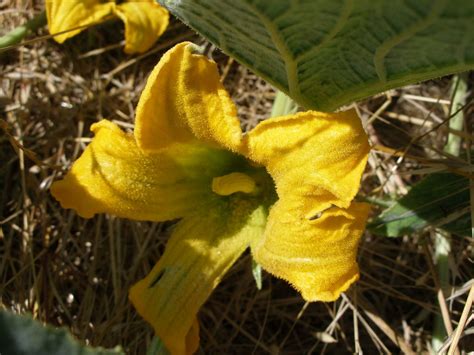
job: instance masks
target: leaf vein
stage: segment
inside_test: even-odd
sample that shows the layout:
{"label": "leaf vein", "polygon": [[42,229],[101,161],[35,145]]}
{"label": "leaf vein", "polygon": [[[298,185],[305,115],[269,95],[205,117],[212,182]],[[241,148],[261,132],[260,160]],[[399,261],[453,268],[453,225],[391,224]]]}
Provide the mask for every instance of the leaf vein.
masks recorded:
{"label": "leaf vein", "polygon": [[329,33],[321,40],[319,44],[306,51],[301,53],[295,59],[297,63],[303,62],[310,58],[314,57],[315,53],[317,52],[340,32],[346,23],[349,17],[352,12],[354,3],[353,0],[346,0],[339,17],[336,23]]}
{"label": "leaf vein", "polygon": [[385,64],[385,59],[389,52],[395,47],[429,26],[439,17],[447,4],[448,0],[437,0],[426,17],[420,21],[416,22],[414,25],[394,36],[384,41],[376,50],[374,57],[374,64],[376,73],[380,81],[383,83],[387,82],[387,72]]}
{"label": "leaf vein", "polygon": [[244,2],[255,14],[260,20],[269,34],[276,48],[280,54],[285,65],[288,85],[288,94],[297,101],[304,104],[305,98],[301,96],[299,88],[297,68],[297,64],[294,59],[293,54],[289,49],[275,23],[271,20],[254,5],[246,2]]}

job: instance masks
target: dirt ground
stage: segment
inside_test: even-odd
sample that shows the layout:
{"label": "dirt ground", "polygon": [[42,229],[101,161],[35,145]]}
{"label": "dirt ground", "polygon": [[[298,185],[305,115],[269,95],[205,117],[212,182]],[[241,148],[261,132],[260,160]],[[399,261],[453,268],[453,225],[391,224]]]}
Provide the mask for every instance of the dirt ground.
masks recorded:
{"label": "dirt ground", "polygon": [[[63,176],[91,139],[90,125],[106,117],[128,130],[133,129],[135,107],[148,74],[164,52],[178,42],[188,40],[205,45],[206,54],[218,61],[224,83],[238,107],[243,128],[248,129],[270,115],[275,89],[200,38],[177,20],[173,20],[167,32],[149,52],[138,57],[123,54],[123,28],[119,21],[91,28],[61,46],[49,38],[44,28],[28,37],[32,41],[0,54],[0,300],[3,307],[18,313],[28,312],[41,321],[69,328],[75,337],[88,344],[109,347],[121,345],[127,354],[144,354],[153,336],[152,328],[139,317],[128,300],[128,288],[147,274],[163,252],[171,223],[136,222],[105,215],[86,220],[77,216],[73,211],[61,209],[49,192],[50,183]],[[448,235],[451,245],[448,267],[449,285],[440,293],[438,269],[433,264],[436,239],[440,232],[433,227],[395,239],[365,233],[359,255],[362,279],[335,303],[307,303],[285,282],[264,273],[262,290],[257,290],[251,271],[251,256],[247,253],[233,267],[200,312],[201,336],[200,354],[254,354],[429,353],[437,323],[444,322],[456,328],[474,277],[472,238]],[[373,215],[381,211],[377,201],[405,194],[424,174],[418,170],[425,167],[419,160],[396,154],[404,151],[416,157],[438,158],[448,136],[447,125],[437,125],[449,115],[451,76],[388,92],[355,105],[366,125],[372,145],[392,148],[392,154],[374,148],[363,179],[360,199],[375,201]],[[14,28],[42,10],[41,1],[0,0],[0,35]],[[464,352],[474,351],[474,341],[466,336],[461,339],[459,349]],[[465,115],[472,118],[473,106]]]}

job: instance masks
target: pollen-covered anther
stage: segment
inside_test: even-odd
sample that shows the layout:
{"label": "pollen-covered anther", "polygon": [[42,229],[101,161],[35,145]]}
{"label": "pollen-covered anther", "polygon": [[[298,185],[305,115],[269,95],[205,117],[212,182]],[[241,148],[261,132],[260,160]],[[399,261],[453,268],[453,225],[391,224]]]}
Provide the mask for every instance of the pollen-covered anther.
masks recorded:
{"label": "pollen-covered anther", "polygon": [[212,185],[212,191],[219,195],[226,196],[239,192],[250,193],[254,192],[256,188],[256,184],[254,179],[248,175],[243,173],[235,172],[222,176],[213,178]]}

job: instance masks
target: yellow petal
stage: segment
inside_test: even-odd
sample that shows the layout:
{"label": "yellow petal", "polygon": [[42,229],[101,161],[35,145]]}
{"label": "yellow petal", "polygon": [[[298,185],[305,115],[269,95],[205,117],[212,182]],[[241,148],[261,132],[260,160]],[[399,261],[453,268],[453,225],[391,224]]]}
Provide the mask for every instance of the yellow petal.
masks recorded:
{"label": "yellow petal", "polygon": [[352,203],[347,210],[334,207],[325,210],[313,220],[309,220],[299,215],[292,214],[293,209],[288,207],[293,203],[287,200],[280,200],[272,208],[269,215],[264,237],[256,241],[252,246],[252,252],[256,261],[265,269],[271,273],[290,282],[302,295],[306,301],[335,301],[359,276],[356,258],[359,241],[364,229],[370,206],[364,203]]}
{"label": "yellow petal", "polygon": [[242,135],[239,121],[236,115],[236,108],[220,81],[216,63],[201,55],[193,53],[193,45],[189,43],[181,43],[170,50],[165,54],[150,75],[137,107],[136,122],[136,135],[139,146],[146,150],[159,150],[175,142],[187,142],[197,138],[202,141],[221,146],[236,151],[240,149]]}
{"label": "yellow petal", "polygon": [[279,200],[271,209],[264,237],[254,242],[252,248],[255,259],[269,272],[290,282],[309,301],[333,301],[358,278],[356,256],[358,243],[366,222],[368,211],[368,205],[351,202],[359,188],[361,176],[366,164],[369,148],[366,135],[354,110],[337,114],[326,114],[308,111],[291,116],[270,119],[261,123],[246,136],[246,155],[256,162],[265,166],[275,182]]}
{"label": "yellow petal", "polygon": [[215,195],[211,190],[212,178],[227,171],[228,165],[234,162],[232,153],[223,151],[212,151],[205,147],[194,145],[176,145],[164,152],[149,154],[144,153],[139,149],[133,136],[125,133],[113,123],[105,120],[91,127],[95,134],[95,138],[62,181],[55,182],[51,189],[52,193],[64,208],[73,208],[83,217],[88,218],[97,213],[109,213],[122,217],[140,220],[161,221],[182,217],[192,212],[204,202]]}
{"label": "yellow petal", "polygon": [[189,354],[196,352],[199,346],[200,337],[199,336],[199,323],[197,319],[198,318],[195,318],[192,324],[191,328],[188,332],[185,339],[185,346]]}
{"label": "yellow petal", "polygon": [[148,50],[156,41],[167,28],[169,20],[169,15],[168,11],[159,5],[153,0],[129,0],[116,6],[116,15],[125,23],[125,36],[126,42],[124,51],[127,53],[142,53]]}
{"label": "yellow petal", "polygon": [[226,272],[248,246],[251,240],[261,236],[266,222],[266,208],[253,205],[247,201],[230,198],[217,206],[203,209],[194,216],[184,218],[176,227],[169,241],[164,254],[150,273],[130,289],[130,298],[140,315],[153,325],[155,332],[172,354],[189,354],[196,350],[195,343],[189,339],[197,339],[190,332],[196,333],[192,325],[200,308]]}
{"label": "yellow petal", "polygon": [[275,181],[278,195],[282,198],[287,195],[300,197],[302,205],[297,206],[303,216],[310,217],[333,204],[342,207],[348,207],[359,188],[361,176],[366,164],[369,148],[367,137],[355,111],[349,111],[336,114],[327,114],[309,111],[294,115],[270,119],[262,122],[246,136],[248,152],[246,154],[249,158],[265,166]]}
{"label": "yellow petal", "polygon": [[[49,30],[50,34],[54,34],[82,26],[96,24],[102,21],[107,17],[113,14],[115,6],[115,2],[106,2],[99,0],[47,0],[45,4]],[[67,39],[76,35],[86,28],[81,28],[53,37],[58,43],[62,43]]]}

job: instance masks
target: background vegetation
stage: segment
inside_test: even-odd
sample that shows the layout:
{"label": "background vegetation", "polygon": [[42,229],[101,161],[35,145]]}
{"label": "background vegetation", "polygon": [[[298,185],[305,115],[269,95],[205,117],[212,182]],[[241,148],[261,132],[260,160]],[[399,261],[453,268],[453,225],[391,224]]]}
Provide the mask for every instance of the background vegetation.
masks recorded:
{"label": "background vegetation", "polygon": [[[180,41],[189,40],[205,45],[206,54],[218,61],[224,83],[238,107],[243,127],[248,129],[270,115],[275,92],[272,87],[195,34],[177,20],[173,20],[167,32],[147,54],[132,57],[123,54],[123,24],[113,21],[90,29],[60,46],[49,38],[44,28],[29,37],[33,40],[0,54],[0,300],[3,307],[16,313],[31,313],[35,318],[53,325],[68,327],[74,336],[86,344],[111,348],[119,344],[129,354],[144,354],[153,336],[151,328],[138,316],[128,300],[128,288],[148,273],[163,251],[171,223],[134,222],[104,215],[88,220],[78,217],[73,211],[61,209],[48,190],[52,181],[61,177],[90,141],[89,125],[103,118],[111,119],[127,130],[133,129],[134,109],[147,76],[164,51]],[[432,347],[433,336],[445,341],[442,329],[456,328],[473,280],[473,240],[463,234],[443,232],[432,222],[398,238],[389,238],[366,231],[360,250],[361,280],[336,303],[306,303],[284,282],[263,274],[263,289],[257,290],[252,274],[250,255],[246,254],[233,268],[200,312],[202,354],[389,353],[427,353]],[[354,105],[365,122],[374,149],[363,179],[361,198],[374,202],[374,218],[393,200],[404,195],[426,174],[461,167],[472,171],[468,162],[444,150],[449,135],[463,139],[464,148],[469,148],[473,114],[472,75],[464,75],[467,86],[462,93],[464,128],[449,128],[455,79],[450,77],[389,91]],[[0,34],[14,28],[42,10],[42,1],[2,0],[0,4]],[[474,351],[473,339],[466,336],[461,339],[459,350]],[[440,240],[448,241],[449,254],[440,262]],[[471,210],[468,199],[460,208]],[[470,329],[467,323],[465,333],[472,333],[472,315]],[[464,185],[459,188],[467,194],[470,189]]]}

